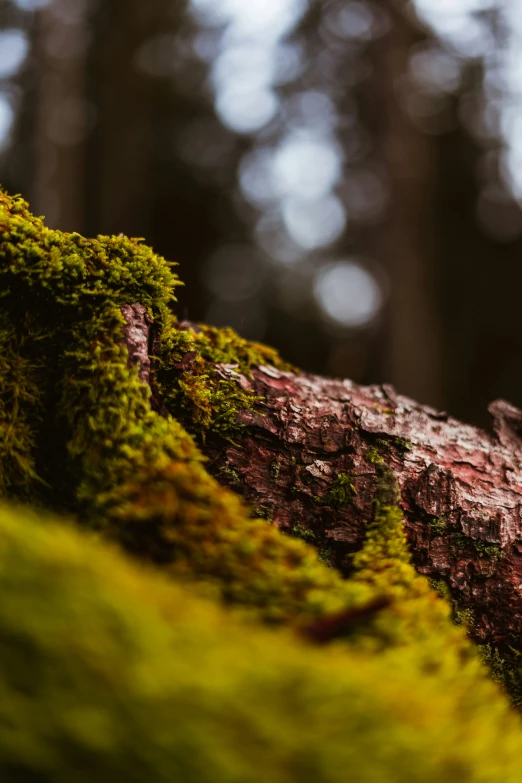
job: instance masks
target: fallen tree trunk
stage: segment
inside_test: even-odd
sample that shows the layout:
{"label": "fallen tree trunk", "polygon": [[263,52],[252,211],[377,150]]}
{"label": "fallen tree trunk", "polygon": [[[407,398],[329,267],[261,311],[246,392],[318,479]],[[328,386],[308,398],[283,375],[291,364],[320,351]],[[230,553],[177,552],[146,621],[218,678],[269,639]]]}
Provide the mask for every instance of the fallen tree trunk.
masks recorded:
{"label": "fallen tree trunk", "polygon": [[382,460],[392,467],[400,485],[407,532],[417,571],[430,577],[435,587],[452,593],[457,619],[466,623],[473,638],[480,643],[493,643],[496,648],[521,650],[520,621],[522,614],[522,443],[518,436],[522,413],[502,400],[491,404],[495,435],[462,423],[447,415],[397,394],[390,385],[362,387],[350,381],[295,374],[268,367],[254,368],[251,377],[238,373],[235,366],[215,365],[215,370],[225,379],[235,379],[244,390],[252,390],[259,398],[255,410],[242,410],[240,420],[245,427],[243,436],[233,443],[210,437],[201,447],[209,459],[207,469],[223,484],[237,491],[253,505],[256,514],[271,520],[278,528],[314,543],[328,560],[345,573],[350,572],[351,555],[362,543],[365,527],[371,518],[377,466]]}
{"label": "fallen tree trunk", "polygon": [[[390,385],[361,386],[349,381],[289,372],[270,366],[258,366],[247,374],[238,372],[238,366],[214,363],[211,370],[226,381],[233,381],[257,398],[255,409],[242,409],[237,416],[243,426],[242,437],[231,442],[215,436],[207,438],[200,444],[209,461],[206,468],[224,485],[241,494],[253,507],[255,514],[270,520],[279,529],[313,543],[329,563],[348,575],[353,553],[361,547],[366,526],[373,516],[373,501],[379,464],[386,463],[393,469],[399,484],[406,527],[415,567],[454,602],[456,620],[465,622],[474,640],[505,652],[522,651],[522,640],[519,627],[522,611],[522,411],[499,399],[489,406],[495,434],[490,434],[396,393]],[[197,353],[191,350],[177,363],[180,379],[190,377]],[[142,307],[142,342],[151,344],[152,330]],[[128,338],[129,361],[142,362],[141,353]],[[185,321],[179,329],[198,332],[199,327]],[[123,313],[130,326],[133,321],[124,308]]]}

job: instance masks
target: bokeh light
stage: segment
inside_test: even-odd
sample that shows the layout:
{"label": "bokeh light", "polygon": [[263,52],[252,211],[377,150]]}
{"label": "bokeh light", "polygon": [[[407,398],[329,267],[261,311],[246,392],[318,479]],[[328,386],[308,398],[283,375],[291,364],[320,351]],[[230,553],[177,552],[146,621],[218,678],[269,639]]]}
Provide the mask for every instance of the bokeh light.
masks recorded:
{"label": "bokeh light", "polygon": [[311,136],[295,134],[284,140],[280,145],[274,157],[274,177],[276,190],[283,196],[299,196],[303,198],[316,199],[323,197],[331,191],[340,180],[342,168],[342,160],[340,150],[327,140]]}
{"label": "bokeh light", "polygon": [[382,291],[374,275],[364,266],[360,262],[347,260],[330,264],[319,272],[314,283],[314,295],[324,315],[337,325],[350,328],[358,328],[366,326],[374,320],[382,305]]}
{"label": "bokeh light", "polygon": [[346,215],[342,202],[335,196],[330,194],[314,199],[305,199],[297,197],[287,198],[283,203],[282,211],[284,223],[291,237],[305,248],[314,249],[327,246],[340,237],[346,225]]}
{"label": "bokeh light", "polygon": [[43,8],[51,4],[52,0],[14,0],[17,7],[25,11],[35,11]]}
{"label": "bokeh light", "polygon": [[8,98],[0,92],[0,151],[7,145],[10,133],[13,125],[14,117],[14,111]]}
{"label": "bokeh light", "polygon": [[16,74],[26,58],[29,48],[27,37],[23,31],[19,29],[8,30],[0,31],[0,79],[8,78]]}

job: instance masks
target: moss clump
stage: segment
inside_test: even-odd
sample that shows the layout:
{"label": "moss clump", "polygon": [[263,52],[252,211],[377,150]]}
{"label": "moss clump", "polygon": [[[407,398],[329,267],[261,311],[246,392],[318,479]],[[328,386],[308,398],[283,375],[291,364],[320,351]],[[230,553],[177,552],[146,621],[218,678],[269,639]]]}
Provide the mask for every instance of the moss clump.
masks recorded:
{"label": "moss clump", "polygon": [[413,446],[412,442],[403,438],[397,437],[392,440],[397,449],[402,453],[404,453],[412,450]]}
{"label": "moss clump", "polygon": [[[390,608],[379,613],[368,635],[368,639],[379,646],[384,644],[394,650],[405,648],[412,667],[435,666],[444,666],[452,656],[456,656],[454,663],[462,656],[473,655],[472,650],[464,636],[452,623],[450,602],[441,599],[439,590],[434,591],[427,580],[416,572],[412,564],[403,523],[402,512],[398,504],[399,489],[392,471],[385,463],[379,467],[379,480],[374,505],[374,518],[367,531],[366,540],[361,551],[354,555],[352,582],[359,582],[369,587],[373,595],[386,596],[391,602]],[[442,652],[447,647],[447,654]]]}
{"label": "moss clump", "polygon": [[27,353],[26,346],[28,333],[38,334],[37,324],[31,323],[31,317],[27,316],[23,328],[17,331],[5,312],[0,312],[0,496],[14,491],[21,496],[30,495],[31,488],[41,481],[37,473],[34,456],[35,446],[34,426],[43,414],[43,395],[39,383],[42,367],[42,359]]}
{"label": "moss clump", "polygon": [[[1,426],[9,441],[2,464],[6,494],[74,512],[82,522],[116,540],[133,553],[165,566],[177,578],[210,580],[225,600],[255,609],[272,621],[337,610],[353,599],[343,579],[321,562],[314,548],[286,537],[264,521],[252,520],[237,496],[221,487],[204,469],[204,458],[181,422],[170,415],[163,417],[150,408],[150,388],[139,379],[137,366],[131,366],[123,339],[124,319],[120,306],[137,301],[143,303],[161,331],[166,353],[171,350],[176,361],[187,347],[195,345],[204,362],[236,359],[242,373],[255,363],[277,363],[276,353],[232,335],[207,328],[200,333],[176,331],[170,311],[177,279],[168,263],[138,242],[114,236],[87,241],[78,235],[51,231],[30,214],[24,201],[0,193],[0,306],[5,319],[1,340],[10,346],[9,360],[14,368],[23,339],[21,355],[38,356],[39,367],[22,365],[17,394],[12,394],[14,371],[0,378]],[[45,424],[41,419],[41,409],[33,399],[35,392],[45,397]],[[32,475],[41,472],[48,485],[44,493]],[[34,332],[27,327],[29,317],[39,325]],[[16,411],[19,399],[24,399],[23,416]],[[38,384],[32,377],[38,368]]]}
{"label": "moss clump", "polygon": [[484,662],[487,666],[494,681],[500,684],[508,693],[514,705],[520,709],[522,706],[522,662],[521,653],[517,650],[509,646],[501,652],[489,644],[484,644],[479,646],[479,651]]}
{"label": "moss clump", "polygon": [[354,482],[354,477],[341,472],[335,478],[332,483],[326,496],[326,502],[338,508],[350,502],[357,493],[357,492]]}
{"label": "moss clump", "polygon": [[500,544],[490,543],[481,540],[473,539],[473,544],[475,549],[480,556],[488,558],[494,564],[505,557],[505,553],[501,548]]}
{"label": "moss clump", "polygon": [[[180,329],[173,319],[163,332],[161,354],[159,362],[158,382],[161,395],[170,413],[183,423],[186,429],[203,441],[207,433],[212,432],[227,440],[233,440],[241,434],[243,427],[238,421],[239,410],[253,410],[258,399],[250,388],[245,388],[244,382],[238,382],[240,374],[249,378],[253,366],[268,365],[292,372],[294,368],[280,358],[275,350],[261,344],[248,341],[242,338],[229,328],[218,329],[204,325]],[[230,373],[230,377],[224,377],[216,364],[225,365]]]}
{"label": "moss clump", "polygon": [[440,515],[430,519],[429,523],[431,531],[434,536],[439,536],[443,535],[446,530],[447,523],[445,515]]}
{"label": "moss clump", "polygon": [[[340,508],[352,501],[357,492],[354,481],[355,476],[340,472],[332,481],[325,496],[312,495],[314,502],[321,505],[332,506],[336,508]],[[309,474],[303,473],[301,480],[306,484],[310,479]],[[298,487],[294,487],[296,492],[300,491]]]}
{"label": "moss clump", "polygon": [[296,639],[287,631],[271,632],[236,622],[213,604],[195,597],[186,589],[140,569],[87,536],[24,512],[0,508],[0,587],[4,599],[0,604],[0,777],[5,781],[40,780],[50,783],[101,781],[212,783],[266,783],[344,783],[347,776],[362,783],[387,780],[403,783],[515,783],[521,776],[519,721],[472,657],[456,666],[446,658],[436,671],[414,672],[398,655],[391,669],[380,653],[368,654],[342,643],[321,649]]}
{"label": "moss clump", "polygon": [[493,565],[505,557],[505,553],[501,548],[499,544],[487,542],[479,539],[475,539],[459,532],[453,535],[453,549],[454,555],[460,550],[467,548],[471,549],[479,555],[479,557],[487,558]]}
{"label": "moss clump", "polygon": [[371,464],[379,464],[383,462],[383,458],[377,448],[371,447],[365,453],[364,457],[367,462]]}

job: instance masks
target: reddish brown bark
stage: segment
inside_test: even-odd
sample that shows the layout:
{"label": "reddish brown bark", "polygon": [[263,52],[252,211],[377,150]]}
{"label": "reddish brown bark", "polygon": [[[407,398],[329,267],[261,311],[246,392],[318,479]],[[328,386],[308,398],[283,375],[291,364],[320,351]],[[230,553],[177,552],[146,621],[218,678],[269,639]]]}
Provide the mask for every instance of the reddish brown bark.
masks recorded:
{"label": "reddish brown bark", "polygon": [[[262,398],[256,412],[244,411],[239,415],[246,426],[244,437],[236,444],[206,441],[209,471],[252,503],[257,513],[273,520],[279,528],[312,540],[343,571],[350,572],[350,554],[360,547],[371,513],[376,481],[376,458],[382,457],[393,469],[400,484],[407,531],[417,571],[447,583],[460,609],[472,609],[472,634],[477,641],[522,648],[519,630],[522,610],[522,447],[517,428],[522,426],[522,412],[499,400],[490,406],[497,435],[489,434],[395,393],[391,386],[359,386],[351,382],[306,375],[294,375],[268,367],[256,368],[251,379],[238,375],[235,367],[217,366],[224,377],[234,377]],[[352,478],[354,491],[342,504],[330,494],[340,473]]]}

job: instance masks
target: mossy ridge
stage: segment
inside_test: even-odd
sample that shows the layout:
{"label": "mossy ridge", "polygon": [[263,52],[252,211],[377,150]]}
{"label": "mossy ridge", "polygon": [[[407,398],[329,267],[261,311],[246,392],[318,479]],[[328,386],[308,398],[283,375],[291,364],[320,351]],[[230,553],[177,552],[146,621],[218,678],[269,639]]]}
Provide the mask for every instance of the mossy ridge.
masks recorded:
{"label": "mossy ridge", "polygon": [[[254,607],[264,618],[297,621],[302,614],[324,614],[365,599],[383,585],[374,576],[364,577],[365,569],[348,583],[321,564],[313,550],[300,542],[286,539],[264,522],[249,520],[237,496],[222,489],[205,473],[200,452],[180,423],[150,411],[148,387],[139,381],[137,368],[128,368],[128,356],[122,341],[123,318],[119,306],[128,300],[126,291],[102,295],[98,285],[79,296],[71,281],[71,298],[67,299],[63,281],[53,279],[57,252],[42,261],[40,285],[34,274],[25,274],[19,258],[14,273],[9,267],[13,252],[4,230],[0,247],[0,275],[4,275],[5,305],[21,291],[31,293],[33,306],[49,335],[55,330],[59,343],[69,346],[60,352],[58,388],[62,396],[61,408],[70,428],[69,447],[75,475],[79,476],[78,507],[81,516],[128,547],[158,562],[166,562],[172,574],[211,581],[217,595],[248,607]],[[414,625],[405,599],[394,604],[394,613],[382,613],[378,620],[383,626],[370,634],[360,628],[348,644],[375,648],[375,639],[390,652],[408,645]],[[419,669],[419,648],[409,647],[416,655],[396,655],[397,677],[404,670],[404,688]],[[164,291],[148,303],[159,324],[167,323],[169,299]],[[407,633],[396,634],[400,606],[405,610]],[[456,676],[456,657],[449,654],[444,676]],[[66,333],[59,332],[65,307],[69,314]],[[432,657],[446,662],[441,641]],[[46,284],[48,262],[51,266],[51,285]],[[28,251],[28,266],[39,260]],[[382,509],[391,507],[382,495],[380,501]],[[404,567],[402,548],[395,553]],[[134,277],[128,291],[136,294]],[[406,599],[408,579],[401,587]],[[142,302],[146,295],[129,295]]]}
{"label": "mossy ridge", "polygon": [[323,565],[314,549],[287,537],[263,521],[250,519],[239,498],[219,485],[204,469],[202,456],[192,438],[176,419],[159,416],[148,405],[149,389],[139,380],[136,366],[128,368],[126,351],[119,338],[123,317],[117,308],[109,308],[102,318],[92,319],[73,342],[75,348],[67,355],[73,366],[64,379],[62,405],[74,434],[69,445],[71,456],[80,462],[82,479],[78,493],[82,517],[120,541],[130,550],[165,565],[178,577],[211,579],[217,584],[225,600],[258,608],[267,620],[287,620],[303,613],[315,614],[334,610],[357,597],[340,576]]}
{"label": "mossy ridge", "polygon": [[520,722],[494,684],[484,678],[482,670],[458,672],[449,667],[421,672],[399,655],[391,668],[380,653],[368,654],[339,645],[317,648],[294,637],[288,630],[271,631],[242,624],[211,602],[201,600],[182,587],[140,567],[84,533],[29,512],[0,506],[0,589],[5,599],[0,604],[0,778],[7,780],[44,780],[49,783],[126,780],[132,783],[182,780],[186,783],[266,783],[344,783],[346,776],[363,783],[385,780],[402,783],[518,783],[522,775]]}
{"label": "mossy ridge", "polygon": [[377,463],[379,480],[376,494],[373,521],[369,526],[363,548],[353,556],[353,572],[350,583],[361,583],[370,589],[373,596],[382,596],[390,599],[390,605],[379,613],[353,635],[351,644],[368,652],[379,651],[389,667],[406,666],[412,671],[439,673],[441,677],[461,677],[463,682],[487,676],[479,654],[467,637],[464,629],[454,626],[451,604],[442,598],[427,579],[417,573],[412,564],[403,523],[403,515],[399,505],[399,489],[392,470],[384,463]]}
{"label": "mossy ridge", "polygon": [[38,440],[38,406],[64,369],[60,367],[57,345],[71,342],[71,328],[74,323],[89,323],[94,314],[109,301],[119,304],[140,299],[160,322],[168,313],[168,304],[179,281],[166,262],[137,240],[130,240],[124,237],[99,237],[90,241],[80,236],[47,229],[41,220],[31,214],[25,201],[18,197],[10,197],[0,189],[0,343],[2,347],[2,370],[0,381],[2,454],[0,491],[29,499],[38,493],[35,444]]}
{"label": "mossy ridge", "polygon": [[168,305],[172,300],[175,287],[181,283],[171,269],[171,265],[139,240],[120,236],[100,236],[95,239],[86,239],[79,234],[56,231],[46,228],[41,219],[32,215],[26,202],[18,197],[10,197],[0,189],[0,275],[3,279],[0,297],[8,298],[14,289],[18,294],[17,283],[27,286],[32,293],[37,296],[41,307],[63,305],[82,316],[108,301],[121,305],[139,300],[156,317],[168,314]]}
{"label": "mossy ridge", "polygon": [[[113,537],[131,551],[164,565],[181,578],[213,580],[224,599],[254,608],[269,620],[285,620],[309,613],[313,615],[333,611],[358,598],[338,574],[321,562],[314,548],[288,538],[264,522],[250,519],[238,496],[223,488],[205,472],[202,455],[182,425],[170,416],[165,418],[150,409],[150,388],[139,380],[137,367],[128,367],[128,354],[123,341],[124,320],[120,307],[131,300],[144,303],[161,328],[165,326],[167,346],[172,318],[169,309],[177,279],[166,262],[140,243],[117,237],[91,240],[46,229],[39,218],[32,218],[24,201],[0,194],[0,277],[4,308],[26,296],[31,296],[31,311],[60,348],[53,377],[60,427],[69,433],[67,475],[55,476],[54,493],[64,481],[77,489],[73,509],[83,521]],[[277,361],[269,349],[255,349],[238,337],[235,344],[241,362]],[[224,352],[215,330],[206,329],[204,338]],[[46,441],[37,457],[44,463],[53,444]]]}
{"label": "mossy ridge", "polygon": [[254,366],[268,365],[287,371],[294,371],[293,367],[281,359],[275,350],[259,343],[246,340],[229,328],[218,329],[207,325],[180,328],[175,319],[171,319],[167,327],[163,330],[157,376],[160,393],[167,409],[197,438],[204,442],[207,433],[211,432],[231,441],[240,436],[244,428],[238,421],[239,410],[253,410],[258,399],[252,390],[238,382],[238,377],[225,378],[216,368],[217,363],[235,369],[236,373],[250,378]]}

